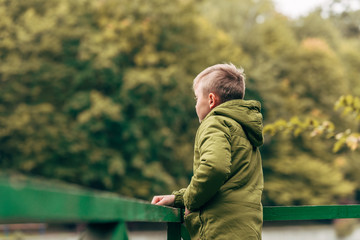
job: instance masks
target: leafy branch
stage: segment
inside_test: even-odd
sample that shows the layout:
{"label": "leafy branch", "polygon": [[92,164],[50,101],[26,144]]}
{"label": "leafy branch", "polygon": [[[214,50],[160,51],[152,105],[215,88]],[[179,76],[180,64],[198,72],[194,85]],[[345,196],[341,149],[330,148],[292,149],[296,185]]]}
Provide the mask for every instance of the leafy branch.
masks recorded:
{"label": "leafy branch", "polygon": [[[360,133],[347,129],[341,132],[336,132],[335,128],[335,124],[328,120],[324,121],[320,121],[313,118],[309,117],[303,120],[296,116],[287,121],[283,119],[278,120],[274,123],[268,124],[264,127],[264,134],[269,134],[271,137],[279,133],[287,134],[292,133],[296,137],[302,134],[309,133],[309,136],[313,137],[320,136],[324,136],[328,139],[334,138],[336,141],[333,146],[333,152],[335,153],[339,151],[342,147],[346,146],[353,151],[359,147],[360,143]],[[341,96],[335,104],[334,109],[337,110],[342,110],[342,116],[346,116],[350,115],[355,118],[356,122],[360,120],[360,98],[349,95]]]}

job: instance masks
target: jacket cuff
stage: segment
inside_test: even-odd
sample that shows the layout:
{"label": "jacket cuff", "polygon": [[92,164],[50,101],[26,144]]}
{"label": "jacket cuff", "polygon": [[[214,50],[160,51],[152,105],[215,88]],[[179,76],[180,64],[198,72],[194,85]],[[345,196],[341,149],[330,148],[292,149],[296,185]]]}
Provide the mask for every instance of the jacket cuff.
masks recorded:
{"label": "jacket cuff", "polygon": [[177,191],[175,191],[171,194],[174,195],[175,195],[174,207],[180,208],[184,208],[184,201],[183,196],[185,192],[186,188],[184,188]]}

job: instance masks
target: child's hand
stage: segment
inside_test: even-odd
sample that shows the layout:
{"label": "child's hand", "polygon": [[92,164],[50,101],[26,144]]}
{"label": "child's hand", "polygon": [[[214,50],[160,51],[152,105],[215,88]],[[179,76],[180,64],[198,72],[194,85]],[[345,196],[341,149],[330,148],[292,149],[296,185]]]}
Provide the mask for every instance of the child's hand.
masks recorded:
{"label": "child's hand", "polygon": [[185,217],[192,212],[190,211],[185,207],[185,212],[184,213]]}
{"label": "child's hand", "polygon": [[154,196],[151,202],[151,204],[166,206],[173,206],[174,204],[175,199],[175,195],[162,195],[160,196]]}

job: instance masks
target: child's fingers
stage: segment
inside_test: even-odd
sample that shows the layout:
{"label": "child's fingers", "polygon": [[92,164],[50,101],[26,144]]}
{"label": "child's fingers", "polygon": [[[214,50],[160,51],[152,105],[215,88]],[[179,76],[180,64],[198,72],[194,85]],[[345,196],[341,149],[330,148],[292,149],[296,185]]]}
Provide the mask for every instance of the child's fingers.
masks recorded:
{"label": "child's fingers", "polygon": [[155,204],[158,205],[164,205],[164,206],[168,205],[168,199],[165,197],[163,197],[160,201]]}
{"label": "child's fingers", "polygon": [[163,200],[164,196],[154,196],[151,202],[151,204],[157,204]]}
{"label": "child's fingers", "polygon": [[174,204],[175,196],[173,195],[162,195],[160,196],[154,196],[151,202],[151,204],[167,206],[172,206]]}
{"label": "child's fingers", "polygon": [[151,204],[155,204],[160,201],[159,196],[154,196],[151,202]]}

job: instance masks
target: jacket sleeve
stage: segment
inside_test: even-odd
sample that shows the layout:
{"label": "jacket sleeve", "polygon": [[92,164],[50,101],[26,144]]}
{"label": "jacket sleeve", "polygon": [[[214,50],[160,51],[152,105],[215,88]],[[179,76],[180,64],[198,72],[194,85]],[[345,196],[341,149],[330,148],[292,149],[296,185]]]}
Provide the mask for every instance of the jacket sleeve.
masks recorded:
{"label": "jacket sleeve", "polygon": [[190,183],[184,194],[184,205],[191,211],[195,211],[201,207],[214,196],[227,179],[230,174],[231,160],[230,129],[226,125],[218,122],[214,122],[202,127],[199,132],[198,143],[200,158],[200,162],[199,166],[195,171]]}
{"label": "jacket sleeve", "polygon": [[172,195],[175,195],[174,207],[180,208],[184,208],[184,201],[183,196],[185,192],[186,188],[183,188],[177,191],[172,192]]}

